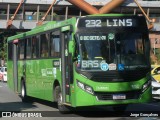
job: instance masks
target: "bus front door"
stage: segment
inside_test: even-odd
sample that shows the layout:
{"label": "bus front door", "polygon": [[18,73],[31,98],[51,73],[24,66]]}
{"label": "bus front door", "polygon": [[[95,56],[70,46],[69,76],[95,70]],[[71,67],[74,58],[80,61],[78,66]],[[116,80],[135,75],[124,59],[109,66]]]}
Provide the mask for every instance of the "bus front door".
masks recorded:
{"label": "bus front door", "polygon": [[69,48],[70,32],[68,31],[64,32],[62,32],[61,37],[61,52],[62,50],[61,55],[61,68],[62,84],[62,102],[64,103],[68,103],[69,105],[70,101],[70,85],[73,78],[72,73],[73,73],[72,70],[73,66],[72,68],[72,54],[68,52]]}
{"label": "bus front door", "polygon": [[18,43],[18,39],[16,40],[14,40],[13,43],[13,77],[14,91],[17,92],[18,92],[18,53],[17,55],[18,51],[17,48],[18,50],[18,45],[17,47]]}

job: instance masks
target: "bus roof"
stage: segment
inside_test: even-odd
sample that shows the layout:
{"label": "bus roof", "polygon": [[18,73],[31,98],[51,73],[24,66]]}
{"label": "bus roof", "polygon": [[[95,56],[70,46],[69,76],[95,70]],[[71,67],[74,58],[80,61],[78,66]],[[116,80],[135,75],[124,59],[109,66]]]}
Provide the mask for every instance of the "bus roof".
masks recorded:
{"label": "bus roof", "polygon": [[58,28],[63,26],[67,26],[68,25],[73,24],[73,22],[77,20],[76,19],[74,16],[73,18],[63,21],[58,22],[54,21],[47,22],[47,23],[40,26],[38,26],[29,31],[22,33],[9,37],[8,38],[7,40],[8,42],[16,39],[20,39],[26,37],[34,35],[38,33],[44,32],[50,30],[55,29],[53,28]]}
{"label": "bus roof", "polygon": [[97,16],[105,16],[114,17],[118,16],[116,17],[130,16],[134,16],[136,15],[126,14],[97,14],[93,15],[90,15],[78,17],[73,17],[69,19],[62,21],[58,22],[54,21],[47,22],[47,23],[40,26],[38,26],[27,32],[18,34],[10,37],[9,36],[7,40],[8,42],[16,39],[19,39],[34,35],[38,33],[44,32],[50,30],[55,29],[53,28],[58,28],[64,26],[66,26],[71,24],[75,24],[76,23],[76,19],[78,18],[90,16],[90,17],[94,16],[92,17]]}

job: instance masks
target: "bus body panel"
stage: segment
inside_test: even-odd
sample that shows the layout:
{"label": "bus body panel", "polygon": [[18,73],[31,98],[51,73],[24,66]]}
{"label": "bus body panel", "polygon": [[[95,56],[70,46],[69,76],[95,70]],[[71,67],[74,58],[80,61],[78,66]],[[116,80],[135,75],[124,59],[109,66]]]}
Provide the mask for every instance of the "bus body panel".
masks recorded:
{"label": "bus body panel", "polygon": [[[58,80],[61,85],[61,75],[59,68],[53,68],[53,61],[55,60],[59,60],[59,58],[55,59],[49,59],[35,60],[31,60],[25,61],[26,69],[25,74],[26,72],[25,80],[27,88],[27,95],[34,97],[51,101],[53,101],[53,85],[55,80]],[[19,93],[21,89],[20,86],[21,80],[24,75],[23,74],[24,61],[21,61],[17,64],[19,64],[18,73],[19,89]],[[57,74],[52,74],[55,73]]]}
{"label": "bus body panel", "polygon": [[[74,86],[76,93],[75,92],[71,93],[74,94],[74,98],[76,102],[74,102],[73,106],[77,107],[78,106],[87,106],[100,105],[104,105],[121,104],[140,103],[146,103],[151,101],[152,97],[151,92],[152,88],[151,86],[147,88],[144,92],[142,92],[143,86],[148,80],[148,78],[146,77],[141,79],[137,81],[127,82],[106,82],[104,83],[91,81],[78,74],[76,74],[75,80],[78,80],[86,85],[87,85],[93,88],[93,90],[95,93],[93,95],[78,87],[76,82],[75,82]],[[126,92],[130,92],[129,94],[132,96],[136,96],[137,93],[138,97],[139,98],[135,99],[131,98],[133,99],[116,100],[98,100],[97,96],[98,92],[100,95],[101,93],[104,94],[104,97],[108,98],[107,94],[112,93],[112,95],[115,94],[123,94]],[[109,98],[112,99],[113,96],[110,95]],[[140,92],[135,92],[133,91],[138,91]],[[134,94],[136,95],[131,95]],[[83,95],[83,99],[82,97]]]}

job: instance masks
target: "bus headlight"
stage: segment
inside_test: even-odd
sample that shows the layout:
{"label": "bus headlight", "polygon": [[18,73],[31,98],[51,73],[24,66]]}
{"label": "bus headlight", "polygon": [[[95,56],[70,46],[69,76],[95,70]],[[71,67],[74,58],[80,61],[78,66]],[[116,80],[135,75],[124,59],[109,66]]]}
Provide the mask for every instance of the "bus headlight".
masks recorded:
{"label": "bus headlight", "polygon": [[77,86],[82,89],[85,90],[84,84],[78,81],[77,82]]}
{"label": "bus headlight", "polygon": [[151,85],[151,80],[149,80],[143,85],[142,92],[145,92],[147,88]]}
{"label": "bus headlight", "polygon": [[93,89],[91,89],[93,88],[77,80],[77,86],[83,90],[93,95],[94,93]]}

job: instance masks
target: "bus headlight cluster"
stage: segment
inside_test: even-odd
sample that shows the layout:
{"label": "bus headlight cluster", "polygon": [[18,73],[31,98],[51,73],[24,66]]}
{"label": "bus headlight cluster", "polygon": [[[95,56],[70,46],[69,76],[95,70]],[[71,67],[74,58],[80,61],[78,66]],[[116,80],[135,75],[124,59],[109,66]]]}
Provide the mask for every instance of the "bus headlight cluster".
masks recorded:
{"label": "bus headlight cluster", "polygon": [[145,92],[147,88],[151,85],[151,80],[149,80],[143,85],[142,92]]}
{"label": "bus headlight cluster", "polygon": [[83,90],[93,95],[94,93],[93,89],[91,89],[93,88],[77,80],[77,86]]}

